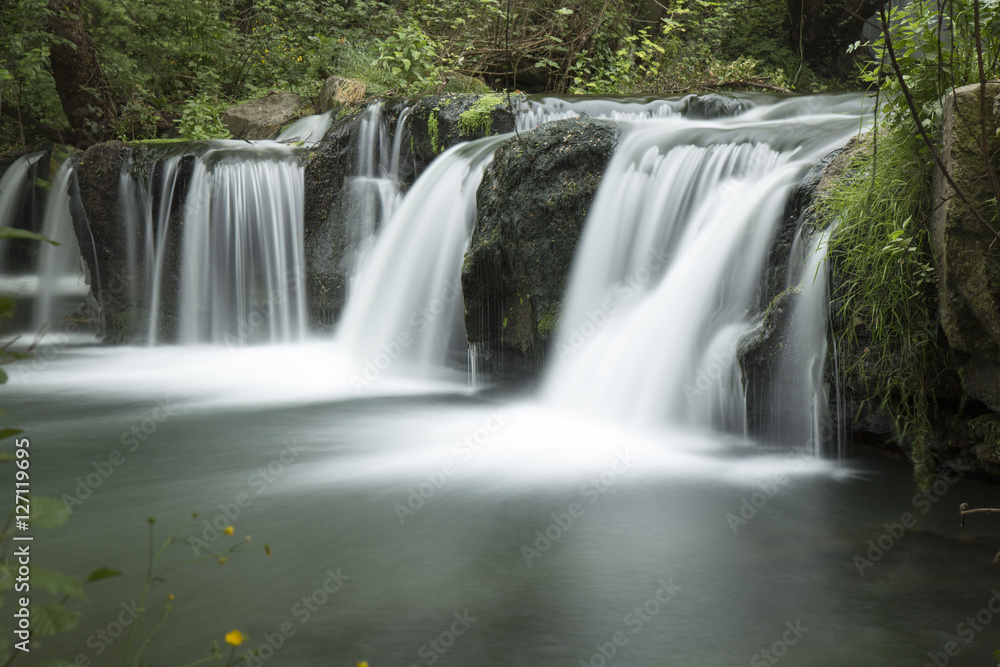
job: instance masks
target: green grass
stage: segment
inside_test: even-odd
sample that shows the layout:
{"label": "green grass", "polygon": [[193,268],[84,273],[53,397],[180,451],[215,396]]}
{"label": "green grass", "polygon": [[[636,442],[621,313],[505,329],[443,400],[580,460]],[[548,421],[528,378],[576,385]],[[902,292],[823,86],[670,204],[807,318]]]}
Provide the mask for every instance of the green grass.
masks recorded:
{"label": "green grass", "polygon": [[920,140],[903,128],[879,128],[876,143],[870,134],[831,189],[822,194],[816,206],[819,218],[840,222],[829,251],[841,279],[832,297],[838,308],[838,348],[857,352],[842,371],[850,386],[893,417],[899,442],[911,444],[917,481],[925,484],[934,470],[926,446],[933,410],[930,387],[941,353],[936,343],[935,275],[927,225],[930,204],[931,164],[922,153]]}

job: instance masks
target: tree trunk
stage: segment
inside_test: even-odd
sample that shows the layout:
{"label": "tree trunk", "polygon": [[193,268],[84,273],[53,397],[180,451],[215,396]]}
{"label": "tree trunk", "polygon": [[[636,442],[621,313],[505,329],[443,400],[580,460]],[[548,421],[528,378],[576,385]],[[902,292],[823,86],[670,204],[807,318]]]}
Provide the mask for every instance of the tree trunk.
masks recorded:
{"label": "tree trunk", "polygon": [[793,50],[816,71],[842,79],[851,76],[856,56],[847,53],[847,47],[862,38],[861,32],[867,17],[871,17],[883,3],[878,0],[786,0],[790,19],[790,34]]}
{"label": "tree trunk", "polygon": [[57,92],[74,135],[74,144],[92,144],[107,138],[111,131],[116,114],[116,108],[111,95],[110,85],[101,67],[94,47],[85,29],[82,14],[82,0],[49,0],[48,9],[55,13],[47,20],[47,27],[50,33],[67,41],[52,46],[50,50],[51,67]]}

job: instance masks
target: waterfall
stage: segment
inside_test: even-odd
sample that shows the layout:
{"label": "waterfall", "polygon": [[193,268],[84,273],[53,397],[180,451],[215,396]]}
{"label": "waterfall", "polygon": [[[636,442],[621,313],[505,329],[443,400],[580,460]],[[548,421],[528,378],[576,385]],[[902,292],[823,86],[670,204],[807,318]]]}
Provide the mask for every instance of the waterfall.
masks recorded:
{"label": "waterfall", "polygon": [[292,143],[300,142],[304,146],[314,146],[318,144],[326,133],[333,126],[333,117],[328,113],[306,116],[292,123],[281,132],[277,138],[277,142]]}
{"label": "waterfall", "polygon": [[[745,403],[735,351],[737,341],[756,324],[763,262],[790,190],[814,162],[844,143],[857,128],[857,115],[809,114],[792,104],[770,119],[773,108],[753,119],[748,114],[712,122],[678,118],[634,125],[612,158],[588,218],[574,262],[542,392],[544,401],[565,409],[638,424],[670,423],[742,433],[745,428]],[[819,353],[807,371],[815,376],[816,363],[822,366]]]}
{"label": "waterfall", "polygon": [[451,351],[458,349],[465,356],[460,277],[461,265],[475,219],[476,190],[495,149],[506,137],[491,137],[451,148],[438,157],[417,180],[381,232],[350,293],[336,338],[360,363],[373,365],[380,372],[395,361],[423,370],[440,368]]}
{"label": "waterfall", "polygon": [[[47,154],[44,150],[21,156],[12,163],[0,178],[0,226],[37,231],[33,202],[38,168]],[[11,275],[28,271],[31,267],[31,255],[17,256],[12,255],[14,249],[10,240],[0,240],[0,274]]]}
{"label": "waterfall", "polygon": [[277,144],[241,146],[238,142],[224,142],[206,152],[196,162],[184,208],[184,230],[182,246],[180,300],[178,312],[179,340],[183,343],[210,342],[231,344],[261,341],[288,342],[302,339],[306,332],[303,245],[303,173],[298,151]]}
{"label": "waterfall", "polygon": [[37,330],[44,325],[53,326],[56,317],[67,312],[85,299],[88,289],[83,280],[79,247],[72,226],[69,187],[73,174],[74,162],[71,158],[62,164],[53,180],[45,207],[42,226],[42,235],[57,242],[58,246],[42,243],[40,247],[39,266],[39,284],[33,312],[33,328]]}

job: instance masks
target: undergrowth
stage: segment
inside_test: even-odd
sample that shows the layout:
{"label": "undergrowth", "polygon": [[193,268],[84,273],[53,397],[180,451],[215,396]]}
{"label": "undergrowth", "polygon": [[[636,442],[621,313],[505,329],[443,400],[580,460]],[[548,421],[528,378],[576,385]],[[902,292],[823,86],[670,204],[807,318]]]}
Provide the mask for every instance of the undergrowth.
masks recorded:
{"label": "undergrowth", "polygon": [[831,244],[830,255],[835,267],[833,293],[835,333],[839,350],[848,351],[841,373],[852,393],[865,397],[862,405],[886,411],[894,421],[897,440],[912,447],[915,476],[921,484],[930,479],[934,469],[926,448],[934,408],[930,386],[942,352],[936,344],[935,276],[927,223],[932,171],[919,139],[903,127],[896,126],[869,133],[831,189],[821,194],[816,206],[819,217],[839,224]]}

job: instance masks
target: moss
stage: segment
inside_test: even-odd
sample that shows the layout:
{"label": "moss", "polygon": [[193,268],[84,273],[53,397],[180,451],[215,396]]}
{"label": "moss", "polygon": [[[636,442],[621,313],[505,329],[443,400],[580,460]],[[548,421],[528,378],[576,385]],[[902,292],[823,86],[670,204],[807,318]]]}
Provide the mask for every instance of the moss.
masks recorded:
{"label": "moss", "polygon": [[439,154],[440,150],[438,143],[439,135],[439,123],[435,108],[435,110],[430,111],[427,123],[428,133],[431,143],[432,151]]}
{"label": "moss", "polygon": [[450,75],[443,89],[445,93],[462,93],[485,94],[489,91],[485,82],[481,79],[455,73]]}
{"label": "moss", "polygon": [[549,310],[543,315],[538,324],[537,327],[538,332],[541,337],[547,339],[553,336],[558,324],[558,308],[556,307]]}
{"label": "moss", "polygon": [[489,136],[492,126],[492,110],[498,106],[504,104],[504,96],[498,93],[493,93],[481,97],[475,101],[469,109],[461,113],[459,117],[459,128],[461,133],[468,136],[478,133]]}
{"label": "moss", "polygon": [[124,142],[131,146],[137,146],[142,145],[147,146],[164,145],[189,142],[192,140],[185,138],[159,138],[155,139],[149,139],[138,141]]}

